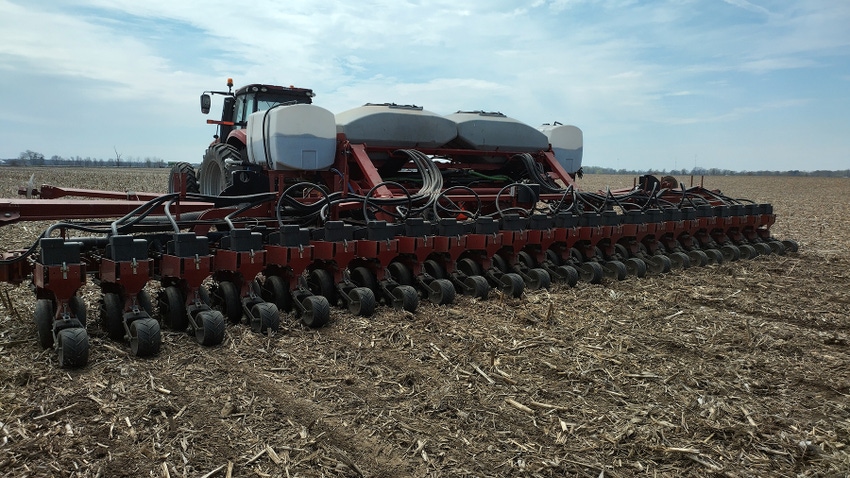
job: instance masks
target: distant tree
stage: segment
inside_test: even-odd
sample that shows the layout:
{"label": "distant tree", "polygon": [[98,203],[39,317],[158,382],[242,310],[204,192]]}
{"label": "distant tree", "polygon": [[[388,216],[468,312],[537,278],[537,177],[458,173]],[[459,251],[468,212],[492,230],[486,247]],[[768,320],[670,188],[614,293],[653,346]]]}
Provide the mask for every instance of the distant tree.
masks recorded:
{"label": "distant tree", "polygon": [[21,160],[26,164],[36,166],[40,166],[44,164],[45,158],[43,154],[29,150],[25,150],[27,151],[20,153],[19,158]]}

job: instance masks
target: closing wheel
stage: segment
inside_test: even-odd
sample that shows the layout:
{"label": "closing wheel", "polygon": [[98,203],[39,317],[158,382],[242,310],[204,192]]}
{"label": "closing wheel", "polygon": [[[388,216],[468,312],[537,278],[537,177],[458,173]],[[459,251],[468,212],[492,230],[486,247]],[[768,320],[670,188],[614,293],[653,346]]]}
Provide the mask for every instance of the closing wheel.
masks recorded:
{"label": "closing wheel", "polygon": [[469,293],[473,298],[486,299],[489,294],[491,287],[485,278],[479,275],[470,275],[463,281],[469,290]]}
{"label": "closing wheel", "polygon": [[275,304],[267,302],[261,302],[252,306],[251,311],[251,321],[250,326],[253,332],[266,334],[269,330],[275,332],[279,331],[280,326],[280,320],[279,309]]}
{"label": "closing wheel", "polygon": [[222,281],[214,291],[213,296],[213,308],[218,310],[232,323],[239,323],[243,315],[242,305],[240,299],[239,292],[233,282],[227,281]]}
{"label": "closing wheel", "polygon": [[35,306],[34,317],[36,325],[39,344],[45,349],[53,347],[54,343],[53,329],[54,315],[52,301],[48,299],[38,299]]}
{"label": "closing wheel", "polygon": [[773,250],[770,245],[764,242],[758,242],[753,244],[753,247],[757,250],[760,255],[768,255],[773,253]]}
{"label": "closing wheel", "polygon": [[738,261],[741,257],[741,252],[739,248],[730,244],[726,244],[721,246],[720,250],[723,256],[724,261],[729,262]]}
{"label": "closing wheel", "polygon": [[292,310],[292,298],[289,290],[283,278],[273,275],[267,277],[262,287],[260,296],[265,301],[274,304],[280,310],[288,312]]}
{"label": "closing wheel", "polygon": [[355,315],[366,317],[370,317],[374,312],[376,303],[376,299],[372,289],[365,287],[354,287],[348,294],[350,300],[348,306],[350,312]]}
{"label": "closing wheel", "polygon": [[[176,286],[169,286],[162,290],[158,297],[159,315],[162,323],[169,329],[180,332],[185,331],[188,325],[188,319],[184,300],[181,292]],[[106,302],[106,296],[109,294],[104,294],[104,302]],[[122,324],[122,338],[124,333]]]}
{"label": "closing wheel", "polygon": [[110,339],[118,341],[124,341],[126,333],[124,326],[123,311],[123,302],[117,293],[104,293],[100,305],[100,316],[102,324]]}
{"label": "closing wheel", "polygon": [[392,293],[393,295],[393,304],[394,308],[404,310],[412,313],[415,312],[418,307],[419,301],[419,295],[414,287],[407,285],[401,285],[393,289]]}
{"label": "closing wheel", "polygon": [[308,287],[313,294],[325,297],[329,305],[336,305],[338,301],[333,279],[331,273],[324,269],[315,269],[308,274]]}
{"label": "closing wheel", "polygon": [[88,363],[89,355],[89,342],[87,333],[85,329],[75,327],[60,330],[57,335],[58,345],[58,359],[60,367],[69,368],[83,367]]}
{"label": "closing wheel", "polygon": [[560,281],[564,282],[571,287],[574,287],[577,283],[579,279],[579,274],[577,270],[572,266],[566,265],[562,265],[555,268],[556,275]]}
{"label": "closing wheel", "polygon": [[464,258],[459,260],[457,265],[457,269],[467,276],[480,276],[482,273],[480,265],[474,260],[469,258]]}
{"label": "closing wheel", "polygon": [[456,292],[454,286],[449,280],[443,279],[438,279],[431,282],[429,286],[431,290],[429,294],[429,300],[436,305],[444,305],[452,303],[456,296]]}
{"label": "closing wheel", "polygon": [[741,254],[741,259],[752,259],[756,258],[759,254],[755,247],[749,244],[742,244],[738,246]]}
{"label": "closing wheel", "polygon": [[378,286],[376,276],[366,267],[357,267],[350,271],[350,278],[353,283],[360,287],[367,288],[373,291],[377,290]]}
{"label": "closing wheel", "polygon": [[407,286],[413,285],[413,276],[411,271],[405,264],[398,262],[392,262],[387,266],[387,270],[392,279],[399,284]]}
{"label": "closing wheel", "polygon": [[784,255],[786,252],[785,247],[783,243],[774,239],[770,239],[767,243],[770,248],[774,254],[779,255]]}
{"label": "closing wheel", "polygon": [[200,326],[195,329],[195,338],[198,343],[205,346],[213,346],[221,344],[224,338],[225,324],[225,320],[223,314],[217,310],[205,310],[197,313],[196,320]]}
{"label": "closing wheel", "polygon": [[669,254],[669,256],[672,266],[677,269],[686,269],[690,267],[690,260],[687,254],[677,251]]}
{"label": "closing wheel", "polygon": [[142,290],[138,292],[136,297],[139,308],[147,314],[149,318],[154,318],[154,310],[152,300],[150,295],[146,290]]}
{"label": "closing wheel", "polygon": [[786,252],[794,253],[798,252],[799,248],[798,244],[796,241],[792,240],[783,240],[781,241],[784,247]]}
{"label": "closing wheel", "polygon": [[626,267],[627,271],[629,275],[634,277],[641,278],[645,277],[647,272],[647,266],[646,262],[639,258],[632,257],[627,259],[626,259],[624,263]]}
{"label": "closing wheel", "polygon": [[307,326],[311,328],[319,328],[327,324],[329,320],[330,310],[330,306],[326,297],[322,296],[308,296],[303,299],[302,304],[305,310],[301,317],[302,322]]}
{"label": "closing wheel", "polygon": [[546,270],[538,268],[527,270],[525,279],[526,285],[530,290],[539,290],[548,288],[551,284],[551,278]]}
{"label": "closing wheel", "polygon": [[132,321],[129,326],[130,332],[130,346],[132,354],[138,357],[147,357],[157,355],[161,347],[161,336],[159,323],[154,318],[146,318]]}
{"label": "closing wheel", "polygon": [[502,284],[501,288],[502,292],[512,297],[517,298],[521,297],[525,287],[522,277],[515,273],[506,273],[501,278]]}
{"label": "closing wheel", "polygon": [[627,276],[627,269],[624,263],[615,260],[611,260],[604,263],[603,268],[604,274],[606,279],[613,280],[619,280],[617,281],[625,280]]}
{"label": "closing wheel", "polygon": [[719,249],[711,248],[703,251],[708,256],[710,263],[719,265],[724,262],[724,258],[722,253]]}
{"label": "closing wheel", "polygon": [[672,268],[672,264],[670,258],[666,256],[662,255],[654,255],[647,258],[646,263],[648,267],[649,272],[653,274],[657,274],[666,273],[670,272]]}
{"label": "closing wheel", "polygon": [[80,297],[75,295],[71,298],[69,302],[69,306],[71,313],[81,324],[85,329],[87,318],[87,311],[86,306],[84,300]]}
{"label": "closing wheel", "polygon": [[579,264],[578,269],[580,280],[593,284],[598,284],[602,281],[604,274],[602,267],[599,263],[592,261]]}
{"label": "closing wheel", "polygon": [[446,275],[444,270],[442,266],[436,261],[432,260],[426,260],[423,264],[423,268],[426,273],[431,276],[435,279],[445,279]]}
{"label": "closing wheel", "polygon": [[703,267],[707,265],[710,260],[706,252],[698,249],[693,249],[687,253],[689,259],[692,265],[698,267]]}

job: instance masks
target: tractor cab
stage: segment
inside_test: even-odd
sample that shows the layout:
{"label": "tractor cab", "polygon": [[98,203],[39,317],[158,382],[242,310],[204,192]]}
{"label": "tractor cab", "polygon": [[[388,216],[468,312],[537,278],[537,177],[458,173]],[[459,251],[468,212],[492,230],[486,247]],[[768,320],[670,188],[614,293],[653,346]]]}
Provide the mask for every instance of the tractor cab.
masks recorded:
{"label": "tractor cab", "polygon": [[234,92],[232,79],[227,80],[228,91],[206,91],[201,96],[201,110],[203,114],[208,114],[211,106],[211,95],[221,95],[225,97],[222,111],[221,120],[207,120],[207,123],[219,125],[218,138],[227,138],[232,130],[246,128],[248,116],[256,111],[264,111],[281,104],[311,104],[314,94],[311,89],[259,84],[252,84],[241,87]]}

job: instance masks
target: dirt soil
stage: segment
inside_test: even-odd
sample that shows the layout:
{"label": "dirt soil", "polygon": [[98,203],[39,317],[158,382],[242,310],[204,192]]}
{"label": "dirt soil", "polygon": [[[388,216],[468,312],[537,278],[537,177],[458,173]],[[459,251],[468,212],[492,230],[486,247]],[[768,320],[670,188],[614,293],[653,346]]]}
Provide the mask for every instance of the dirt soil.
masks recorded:
{"label": "dirt soil", "polygon": [[[777,216],[774,235],[799,241],[800,253],[681,270],[655,277],[571,288],[559,285],[512,300],[494,292],[486,302],[461,297],[451,306],[422,305],[414,315],[381,308],[373,318],[358,318],[337,308],[328,327],[312,331],[285,314],[280,332],[271,336],[256,335],[243,326],[228,326],[223,345],[204,349],[186,334],[164,332],[162,352],[152,360],[131,357],[127,345],[107,339],[98,317],[99,290],[89,283],[82,292],[88,307],[91,363],[80,371],[59,369],[55,352],[38,347],[33,319],[34,297],[27,285],[0,287],[0,475],[22,477],[68,476],[87,477],[208,477],[593,476],[847,476],[850,471],[850,320],[850,179],[743,177],[707,177],[706,185],[733,196],[774,203]],[[2,196],[11,198],[34,171],[37,183],[104,189],[164,190],[165,172],[23,169],[3,169]],[[0,227],[0,251],[29,246],[45,223]],[[585,190],[632,185],[631,177],[587,175],[579,184]]]}

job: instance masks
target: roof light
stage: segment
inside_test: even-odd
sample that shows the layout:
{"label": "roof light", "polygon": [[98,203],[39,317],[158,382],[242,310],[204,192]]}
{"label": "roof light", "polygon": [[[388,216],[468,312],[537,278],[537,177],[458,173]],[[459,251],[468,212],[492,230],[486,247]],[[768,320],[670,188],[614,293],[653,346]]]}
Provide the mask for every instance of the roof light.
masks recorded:
{"label": "roof light", "polygon": [[229,87],[233,87],[233,80],[232,78],[228,78],[227,81],[227,86]]}

